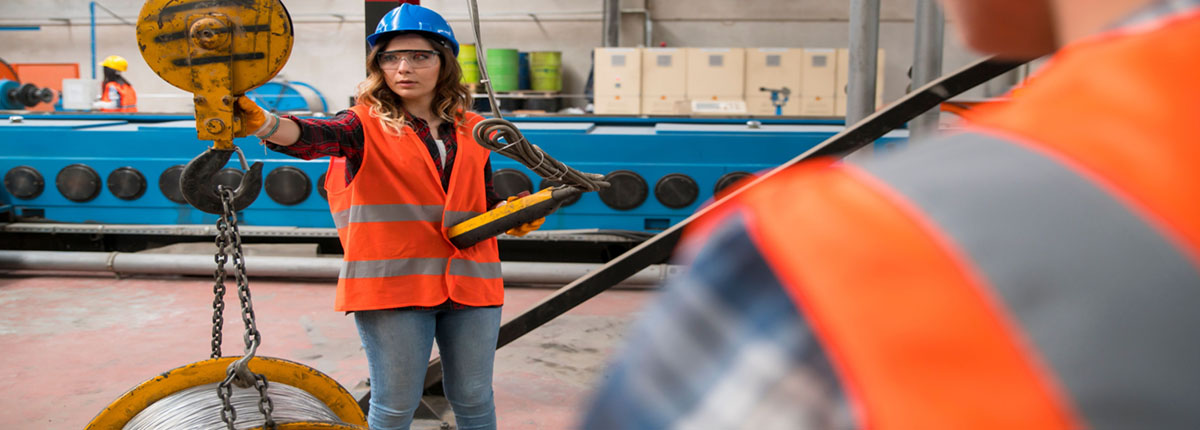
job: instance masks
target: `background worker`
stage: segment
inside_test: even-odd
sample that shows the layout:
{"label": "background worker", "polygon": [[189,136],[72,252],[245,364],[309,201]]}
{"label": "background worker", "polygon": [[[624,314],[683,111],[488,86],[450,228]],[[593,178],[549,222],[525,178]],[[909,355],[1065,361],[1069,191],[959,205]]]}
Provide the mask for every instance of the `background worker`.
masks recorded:
{"label": "background worker", "polygon": [[93,103],[93,107],[104,112],[137,112],[137,97],[134,88],[122,75],[128,68],[128,61],[121,56],[111,55],[101,62],[104,77],[101,90],[100,100]]}
{"label": "background worker", "polygon": [[749,429],[959,429],[1200,428],[1200,368],[1200,268],[1200,121],[1200,0],[943,0],[949,16],[977,51],[1025,60],[1058,51],[1008,102],[972,111],[965,132],[862,163],[806,162],[749,189],[693,228],[680,247],[692,260],[690,271],[669,286],[632,332],[631,339],[598,392],[583,427],[590,429],[744,428]]}
{"label": "background worker", "polygon": [[[474,143],[470,132],[483,117],[467,111],[471,101],[455,57],[460,48],[450,27],[438,13],[420,6],[404,4],[385,15],[367,41],[372,47],[367,59],[368,78],[358,85],[357,105],[327,120],[271,116],[244,96],[236,101],[244,133],[262,137],[272,150],[305,159],[329,156],[345,158],[331,165],[334,182],[325,184],[345,255],[337,289],[336,310],[353,312],[368,358],[371,392],[368,420],[373,430],[408,429],[420,400],[433,341],[437,341],[444,369],[444,388],[459,429],[496,429],[496,418],[492,387],[493,364],[504,294],[496,240],[492,238],[458,251],[445,236],[449,226],[504,203],[492,190],[489,151]],[[539,220],[508,231],[520,236],[542,225]]]}

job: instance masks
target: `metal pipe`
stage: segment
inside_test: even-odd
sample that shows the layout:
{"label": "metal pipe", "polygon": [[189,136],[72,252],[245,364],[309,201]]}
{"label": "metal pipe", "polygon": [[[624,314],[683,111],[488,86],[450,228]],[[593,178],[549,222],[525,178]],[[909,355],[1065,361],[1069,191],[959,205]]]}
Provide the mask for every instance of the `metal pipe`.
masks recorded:
{"label": "metal pipe", "polygon": [[90,34],[91,38],[90,42],[91,54],[91,79],[95,80],[97,77],[97,72],[96,68],[98,63],[96,57],[96,21],[95,10],[96,2],[92,1],[89,5],[90,15]]}
{"label": "metal pipe", "polygon": [[[0,270],[28,270],[106,272],[122,274],[196,275],[211,275],[216,267],[211,255],[102,252],[28,251],[7,251],[0,251]],[[336,279],[342,263],[341,258],[250,256],[246,260],[246,272],[248,276],[262,277]],[[502,269],[505,282],[511,284],[567,284],[604,265],[599,264],[577,263],[502,262]],[[658,285],[681,271],[681,266],[659,264],[648,266],[622,283],[633,285]],[[226,271],[233,269],[228,265]]]}
{"label": "metal pipe", "polygon": [[644,47],[652,47],[652,21],[649,9],[643,9],[644,19]]}
{"label": "metal pipe", "polygon": [[620,46],[620,0],[604,0],[602,13],[603,17],[603,46],[608,47],[615,47]]}
{"label": "metal pipe", "polygon": [[846,122],[847,126],[854,124],[870,115],[875,109],[876,76],[880,9],[880,0],[850,0],[849,66],[847,90],[848,96],[847,103]]}
{"label": "metal pipe", "polygon": [[[914,56],[911,80],[914,89],[922,86],[940,76],[942,67],[944,31],[944,16],[940,7],[935,0],[917,0],[915,19],[915,31]],[[938,132],[939,108],[933,108],[917,117],[909,123],[910,135],[909,141],[924,140],[933,137]]]}

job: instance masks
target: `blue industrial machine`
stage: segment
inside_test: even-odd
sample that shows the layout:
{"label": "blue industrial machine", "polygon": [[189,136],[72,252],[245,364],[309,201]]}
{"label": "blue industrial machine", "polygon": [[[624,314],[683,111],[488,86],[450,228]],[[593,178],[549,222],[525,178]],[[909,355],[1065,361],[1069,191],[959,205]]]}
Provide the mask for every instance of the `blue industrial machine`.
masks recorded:
{"label": "blue industrial machine", "polygon": [[[606,174],[613,187],[597,193],[587,193],[549,217],[543,229],[594,229],[654,232],[681,221],[724,188],[749,175],[777,166],[840,131],[843,127],[835,121],[661,118],[541,117],[513,119],[528,139],[563,162],[582,171]],[[28,114],[21,117],[0,115],[0,170],[4,175],[4,186],[0,191],[0,211],[11,218],[76,223],[176,225],[184,224],[213,224],[217,217],[188,206],[178,188],[181,167],[210,144],[196,139],[195,120],[189,116]],[[264,161],[263,193],[239,215],[239,225],[333,228],[322,186],[329,159],[304,161],[266,150],[256,139],[242,138],[235,142],[251,161]],[[549,183],[512,160],[494,154],[492,161],[496,191],[506,195],[544,188]],[[235,158],[213,180],[237,185],[241,174]],[[894,132],[876,143],[888,146],[905,138],[905,131]]]}
{"label": "blue industrial machine", "polygon": [[329,108],[322,94],[313,86],[304,82],[281,80],[277,79],[246,92],[246,96],[268,111],[275,112],[326,112]]}

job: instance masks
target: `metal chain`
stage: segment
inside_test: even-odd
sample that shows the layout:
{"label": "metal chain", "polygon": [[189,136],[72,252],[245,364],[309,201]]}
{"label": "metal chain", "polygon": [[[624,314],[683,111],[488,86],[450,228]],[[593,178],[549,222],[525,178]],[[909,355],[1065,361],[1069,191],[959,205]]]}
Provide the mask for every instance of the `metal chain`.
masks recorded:
{"label": "metal chain", "polygon": [[214,295],[213,306],[211,352],[210,358],[219,358],[223,355],[221,349],[223,324],[224,298],[226,291],[224,283],[226,277],[225,270],[225,265],[228,259],[226,254],[228,243],[227,239],[228,233],[228,225],[224,216],[216,222],[218,233],[215,240],[217,251],[214,257],[216,268],[214,272],[214,282],[213,291]]}
{"label": "metal chain", "polygon": [[238,293],[245,330],[243,338],[245,343],[245,354],[227,368],[226,377],[218,386],[217,391],[222,403],[221,417],[228,430],[233,430],[236,419],[236,412],[231,405],[232,383],[242,387],[254,386],[260,394],[259,409],[265,418],[264,429],[276,429],[276,424],[272,417],[273,404],[267,392],[268,383],[264,375],[252,373],[248,368],[248,363],[255,355],[258,346],[261,342],[261,335],[257,329],[249,287],[247,280],[242,246],[238,230],[236,212],[232,209],[233,189],[218,185],[218,190],[223,206],[223,213],[217,223],[218,231],[217,240],[218,252],[215,258],[218,265],[215,275],[214,295],[220,293],[214,301],[214,354],[220,355],[220,331],[216,324],[219,317],[216,313],[218,306],[223,310],[224,270],[227,249],[231,250]]}

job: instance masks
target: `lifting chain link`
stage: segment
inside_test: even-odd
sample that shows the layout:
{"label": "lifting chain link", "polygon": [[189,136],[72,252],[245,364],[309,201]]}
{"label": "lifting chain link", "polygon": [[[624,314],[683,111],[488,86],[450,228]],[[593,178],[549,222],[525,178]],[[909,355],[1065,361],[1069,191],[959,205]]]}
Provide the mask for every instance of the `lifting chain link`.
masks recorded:
{"label": "lifting chain link", "polygon": [[226,377],[218,386],[217,391],[222,403],[221,417],[228,430],[233,430],[236,419],[236,412],[231,405],[232,384],[243,388],[252,386],[260,393],[259,410],[265,418],[264,429],[276,429],[276,424],[272,417],[273,404],[267,393],[268,383],[263,375],[251,372],[248,368],[248,363],[255,355],[256,350],[261,341],[261,337],[256,325],[252,302],[246,274],[242,246],[238,230],[236,212],[232,209],[234,193],[232,189],[218,185],[218,192],[223,205],[223,212],[217,223],[218,232],[215,241],[217,252],[214,257],[217,267],[214,273],[214,287],[212,343],[212,358],[220,358],[221,349],[225,286],[225,264],[229,261],[228,254],[232,253],[232,260],[245,331],[243,338],[246,346],[244,356],[227,367]]}

